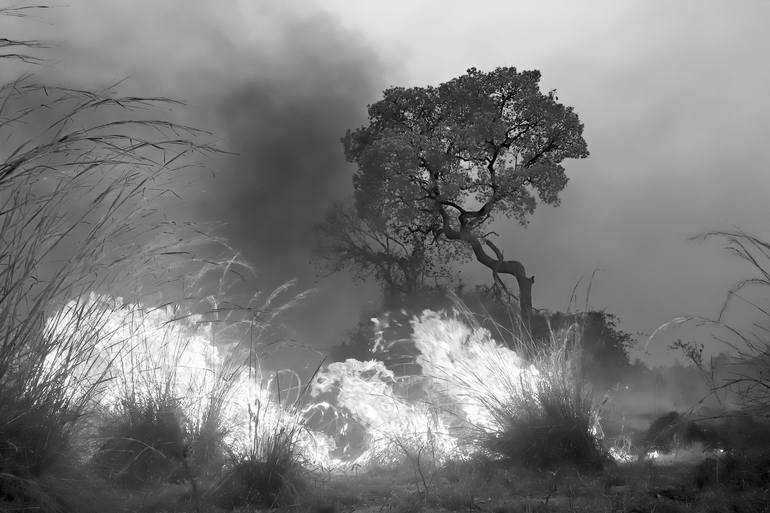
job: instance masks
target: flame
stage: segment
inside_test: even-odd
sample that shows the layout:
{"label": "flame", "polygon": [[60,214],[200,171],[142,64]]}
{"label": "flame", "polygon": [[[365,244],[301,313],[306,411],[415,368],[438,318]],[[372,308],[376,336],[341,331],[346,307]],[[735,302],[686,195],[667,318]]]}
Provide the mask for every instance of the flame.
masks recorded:
{"label": "flame", "polygon": [[[316,376],[312,384],[311,395],[315,397],[331,394],[337,407],[345,409],[365,430],[365,450],[353,459],[351,465],[360,467],[374,463],[387,464],[402,458],[429,452],[433,459],[441,461],[459,451],[457,439],[450,435],[448,427],[432,407],[426,402],[411,402],[395,393],[397,381],[394,373],[381,362],[373,360],[364,362],[348,358],[345,362],[337,362],[330,364]],[[339,433],[345,435],[350,425],[345,423]]]}
{"label": "flame", "polygon": [[[427,311],[411,320],[420,374],[400,377],[378,360],[334,362],[319,370],[309,385],[309,401],[303,402],[301,378],[292,371],[267,372],[244,365],[232,346],[214,345],[211,325],[203,322],[200,316],[183,315],[173,307],[149,309],[141,305],[125,304],[122,299],[91,294],[87,301],[91,318],[79,317],[83,305],[73,300],[48,320],[47,335],[52,338],[76,335],[80,330],[96,332],[94,347],[98,357],[71,380],[70,386],[106,374],[98,399],[102,405],[116,404],[129,389],[148,394],[166,392],[180,399],[185,416],[193,423],[202,421],[214,397],[222,397],[221,408],[228,427],[225,442],[234,449],[247,452],[258,441],[278,432],[293,432],[296,446],[307,462],[329,469],[340,469],[390,463],[406,457],[438,464],[452,458],[465,458],[476,450],[465,435],[474,431],[493,433],[505,428],[499,410],[515,407],[515,398],[534,394],[545,374],[512,350],[496,342],[487,329],[471,326],[456,316]],[[383,339],[384,322],[375,323],[378,348],[389,349]],[[54,367],[62,357],[53,353],[45,364]],[[360,447],[353,449],[353,435],[357,428],[360,435]]]}
{"label": "flame", "polygon": [[487,432],[495,431],[504,427],[494,413],[496,407],[505,405],[514,397],[535,392],[540,375],[534,365],[529,365],[514,351],[501,345],[493,339],[489,331],[483,328],[472,328],[456,317],[446,317],[431,311],[425,311],[422,317],[413,321],[414,341],[420,353],[415,361],[421,366],[423,375],[430,377],[430,387],[433,392],[448,399],[452,403],[457,405],[465,421]]}
{"label": "flame", "polygon": [[[92,340],[92,359],[82,362],[71,375],[67,386],[87,388],[85,384],[99,383],[98,393],[93,396],[98,405],[112,410],[128,397],[172,397],[176,400],[186,422],[193,426],[201,426],[213,406],[221,409],[221,420],[225,433],[223,442],[232,450],[243,453],[254,447],[255,440],[263,440],[275,433],[291,431],[294,445],[307,461],[317,465],[332,466],[333,460],[329,455],[334,449],[334,442],[323,433],[316,433],[303,427],[305,412],[296,407],[300,378],[290,371],[289,388],[278,378],[288,372],[264,372],[259,368],[249,367],[242,363],[245,359],[234,345],[219,347],[213,343],[212,328],[200,315],[185,315],[172,306],[150,309],[141,305],[124,303],[122,299],[91,293],[87,299],[70,301],[46,321],[45,336],[51,341],[81,338]],[[61,351],[53,351],[45,358],[45,366],[51,369],[64,365],[68,355]]]}
{"label": "flame", "polygon": [[[191,407],[200,402],[215,384],[217,372],[223,367],[224,359],[211,343],[211,330],[209,325],[201,324],[201,316],[189,316],[178,320],[179,312],[169,306],[155,309],[124,303],[122,298],[113,298],[92,293],[86,301],[70,301],[46,322],[46,336],[53,340],[89,336],[93,338],[95,359],[84,363],[72,377],[72,384],[100,380],[102,384],[99,399],[103,404],[115,404],[126,390],[147,395],[160,392],[160,387],[170,386],[169,395],[180,398]],[[46,356],[46,365],[50,367],[60,364],[62,355],[54,352]]]}

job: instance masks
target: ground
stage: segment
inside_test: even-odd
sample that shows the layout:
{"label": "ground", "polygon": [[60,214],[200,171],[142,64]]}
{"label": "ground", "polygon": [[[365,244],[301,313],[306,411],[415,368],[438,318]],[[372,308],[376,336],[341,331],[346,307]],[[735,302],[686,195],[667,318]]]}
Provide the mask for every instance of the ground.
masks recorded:
{"label": "ground", "polygon": [[[647,460],[626,464],[609,463],[603,470],[583,470],[573,467],[545,470],[524,469],[510,463],[480,459],[469,462],[455,462],[433,469],[405,465],[397,468],[354,471],[343,474],[312,472],[306,474],[305,483],[291,503],[280,510],[314,513],[427,513],[448,511],[501,513],[536,512],[645,512],[770,512],[770,485],[766,466],[762,469],[760,460],[766,464],[768,459],[738,460],[727,455],[708,459],[687,457],[662,464]],[[188,485],[176,484],[127,495],[123,503],[125,511],[146,512],[195,512]],[[200,512],[226,511],[206,502],[204,490]],[[259,510],[252,508],[239,508],[235,512],[244,513]]]}

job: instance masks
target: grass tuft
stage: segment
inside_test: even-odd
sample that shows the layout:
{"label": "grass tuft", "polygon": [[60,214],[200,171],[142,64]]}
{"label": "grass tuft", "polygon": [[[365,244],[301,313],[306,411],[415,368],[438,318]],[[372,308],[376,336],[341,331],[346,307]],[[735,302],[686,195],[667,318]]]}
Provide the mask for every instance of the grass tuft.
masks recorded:
{"label": "grass tuft", "polygon": [[107,422],[102,431],[104,442],[93,457],[91,464],[104,476],[121,484],[135,487],[157,482],[170,482],[175,473],[180,476],[186,443],[182,416],[178,406],[175,402],[165,397],[158,400],[135,401],[131,402],[125,401]]}
{"label": "grass tuft", "polygon": [[221,479],[207,494],[213,503],[226,509],[246,507],[268,508],[273,507],[285,507],[291,505],[298,499],[299,492],[305,487],[303,473],[307,450],[312,449],[309,445],[304,415],[298,406],[299,395],[292,400],[288,397],[282,400],[269,394],[271,380],[267,380],[265,385],[256,389],[256,397],[249,405],[249,443],[231,446],[230,460]]}
{"label": "grass tuft", "polygon": [[533,366],[537,369],[537,376],[521,394],[511,394],[508,402],[495,407],[495,416],[503,427],[485,440],[486,447],[512,460],[540,468],[552,468],[567,464],[590,468],[601,468],[607,458],[601,446],[597,414],[591,392],[580,375],[580,345],[568,330],[559,334],[552,334],[550,344],[539,349],[535,354]]}

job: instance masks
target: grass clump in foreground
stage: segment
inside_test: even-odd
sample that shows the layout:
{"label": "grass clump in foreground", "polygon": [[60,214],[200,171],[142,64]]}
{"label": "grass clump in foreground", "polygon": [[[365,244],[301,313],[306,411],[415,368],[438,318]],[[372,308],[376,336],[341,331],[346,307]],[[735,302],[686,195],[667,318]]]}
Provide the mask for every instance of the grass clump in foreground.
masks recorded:
{"label": "grass clump in foreground", "polygon": [[113,315],[112,319],[124,331],[123,344],[101,344],[101,356],[110,361],[109,375],[111,379],[99,399],[100,422],[97,428],[100,441],[89,462],[105,477],[121,484],[137,487],[152,482],[182,482],[217,471],[223,455],[224,417],[224,403],[228,398],[237,369],[210,341],[213,332],[200,315],[190,315],[171,307],[150,309],[136,305],[127,316]]}
{"label": "grass clump in foreground", "polygon": [[508,401],[493,405],[493,411],[500,429],[490,434],[482,443],[489,449],[513,461],[537,468],[552,468],[567,464],[587,468],[600,469],[608,458],[600,444],[598,418],[592,395],[583,383],[577,365],[579,348],[565,333],[560,341],[554,336],[550,345],[540,350],[533,365],[537,370],[536,377],[528,382],[522,393],[511,394]]}
{"label": "grass clump in foreground", "polygon": [[101,431],[105,440],[91,460],[91,464],[106,478],[121,484],[135,487],[156,482],[169,482],[174,480],[175,474],[177,480],[186,480],[188,476],[181,473],[185,452],[186,443],[181,413],[178,407],[173,401],[162,399],[158,401],[150,400],[140,403],[124,403],[120,412],[113,417]]}

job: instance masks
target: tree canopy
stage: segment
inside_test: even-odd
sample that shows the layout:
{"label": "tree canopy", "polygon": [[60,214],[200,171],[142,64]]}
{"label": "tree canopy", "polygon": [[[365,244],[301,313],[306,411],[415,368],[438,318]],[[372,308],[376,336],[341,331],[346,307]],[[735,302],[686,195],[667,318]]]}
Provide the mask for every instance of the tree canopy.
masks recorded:
{"label": "tree canopy", "polygon": [[384,91],[383,99],[368,107],[368,124],[346,134],[343,140],[346,157],[358,167],[353,179],[355,212],[363,220],[377,220],[380,231],[403,236],[406,232],[430,244],[447,243],[472,253],[478,262],[490,269],[500,284],[500,274],[514,275],[519,287],[522,319],[528,327],[531,308],[531,289],[534,278],[526,275],[523,263],[506,258],[502,249],[491,239],[490,224],[495,218],[513,218],[523,225],[534,211],[538,198],[546,204],[559,205],[559,194],[568,182],[562,163],[565,158],[582,158],[588,155],[587,145],[582,136],[583,126],[573,108],[560,104],[555,92],[542,93],[539,87],[540,71],[518,71],[512,67],[502,67],[488,73],[470,68],[466,74],[435,87],[393,87]]}

